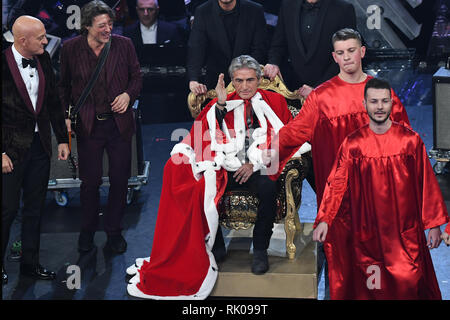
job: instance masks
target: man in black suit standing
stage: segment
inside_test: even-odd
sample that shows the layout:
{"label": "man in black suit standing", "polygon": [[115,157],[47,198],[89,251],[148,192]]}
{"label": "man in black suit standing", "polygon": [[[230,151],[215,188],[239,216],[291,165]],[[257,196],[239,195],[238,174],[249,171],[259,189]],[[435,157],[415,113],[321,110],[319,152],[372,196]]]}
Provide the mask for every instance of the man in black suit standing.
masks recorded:
{"label": "man in black suit standing", "polygon": [[[44,48],[47,43],[46,31],[42,22],[32,16],[21,16],[15,22],[12,28],[15,43],[2,53],[2,195],[2,263],[4,258],[9,238],[10,228],[19,208],[21,189],[23,193],[22,227],[21,231],[22,243],[22,254],[20,273],[37,279],[50,280],[55,278],[55,273],[44,268],[39,263],[40,228],[41,214],[45,201],[50,169],[50,158],[52,150],[51,135],[52,127],[58,142],[58,159],[66,160],[69,154],[67,129],[65,124],[63,111],[59,98],[53,91],[56,85],[50,57]],[[2,267],[2,282],[7,283],[7,275]]]}
{"label": "man in black suit standing", "polygon": [[[268,55],[268,61],[264,69],[264,75],[272,79],[278,74],[281,76],[280,67],[288,57],[291,61],[285,71],[291,75],[284,79],[289,88],[298,88],[297,92],[300,97],[306,98],[315,87],[337,75],[340,67],[335,63],[331,54],[334,50],[331,39],[334,33],[344,28],[356,29],[356,14],[353,6],[343,0],[284,0],[280,9],[277,23]],[[309,164],[306,178],[315,192],[315,180],[311,156],[305,155],[305,159]],[[325,258],[322,245],[319,249],[319,267],[320,269]],[[328,295],[328,273],[327,268],[325,264],[325,277],[326,295]]]}
{"label": "man in black suit standing", "polygon": [[138,55],[138,57],[142,51],[143,44],[155,44],[180,45],[184,43],[184,36],[181,30],[177,25],[158,19],[159,8],[157,0],[136,0],[136,9],[139,21],[124,29],[123,35],[130,38],[132,40]]}
{"label": "man in black suit standing", "polygon": [[[227,70],[233,58],[242,55],[250,55],[261,63],[265,63],[267,50],[266,37],[266,24],[262,6],[249,0],[211,0],[197,7],[188,45],[187,70],[190,90],[197,94],[201,94],[215,87],[220,73],[225,73],[225,84],[230,82]],[[201,69],[206,64],[206,80],[204,85],[201,81]]]}
{"label": "man in black suit standing", "polygon": [[290,57],[291,63],[288,70],[292,70],[292,79],[285,79],[289,87],[299,88],[298,93],[305,98],[317,86],[338,74],[339,70],[338,65],[333,61],[331,53],[333,49],[331,42],[332,35],[337,31],[346,27],[356,29],[356,15],[353,6],[343,0],[284,0],[279,13],[277,25],[274,34],[268,56],[268,63],[265,67],[264,74],[270,78],[274,78],[280,71],[280,67],[286,57]]}

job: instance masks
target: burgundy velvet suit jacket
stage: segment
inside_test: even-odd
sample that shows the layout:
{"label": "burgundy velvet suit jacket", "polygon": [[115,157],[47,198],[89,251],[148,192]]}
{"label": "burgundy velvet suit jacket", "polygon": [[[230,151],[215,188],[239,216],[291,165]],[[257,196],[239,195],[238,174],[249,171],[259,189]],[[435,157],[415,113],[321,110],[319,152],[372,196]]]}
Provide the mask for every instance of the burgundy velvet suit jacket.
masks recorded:
{"label": "burgundy velvet suit jacket", "polygon": [[38,97],[35,111],[14,57],[11,46],[2,52],[2,113],[1,121],[2,133],[2,153],[5,152],[14,164],[20,163],[32,144],[36,123],[37,123],[43,148],[50,157],[52,153],[51,136],[52,127],[58,143],[68,143],[68,138],[67,129],[64,120],[64,115],[58,95],[53,91],[56,86],[56,81],[49,54],[45,52],[41,55],[36,56],[39,81]]}
{"label": "burgundy velvet suit jacket", "polygon": [[[112,35],[111,47],[106,61],[103,67],[106,71],[106,84],[108,99],[111,102],[120,94],[127,92],[130,98],[130,107],[139,95],[142,87],[142,79],[139,62],[132,41],[128,38],[117,35]],[[63,43],[60,60],[61,63],[59,89],[59,93],[64,107],[67,111],[69,105],[75,105],[80,97],[94,70],[87,65],[86,63],[90,48],[85,35],[80,35]],[[92,90],[80,110],[80,112],[83,134],[90,135],[92,130],[95,118],[95,109],[94,100],[92,97],[93,91]],[[135,131],[135,122],[132,110],[129,106],[126,112],[121,114],[117,113],[114,114],[115,121],[123,137],[131,137]]]}

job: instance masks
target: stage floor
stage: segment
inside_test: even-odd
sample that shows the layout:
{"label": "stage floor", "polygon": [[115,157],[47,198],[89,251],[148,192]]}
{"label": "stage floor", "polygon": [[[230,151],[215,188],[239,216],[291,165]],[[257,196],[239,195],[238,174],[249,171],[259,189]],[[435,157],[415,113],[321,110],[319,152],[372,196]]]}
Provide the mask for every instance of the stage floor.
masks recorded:
{"label": "stage floor", "polygon": [[225,260],[219,264],[219,275],[211,296],[224,297],[280,298],[296,298],[317,299],[317,243],[312,240],[312,223],[302,223],[300,231],[296,235],[294,241],[296,252],[294,259],[290,260],[286,257],[284,223],[275,225],[268,252],[270,266],[268,272],[263,275],[255,275],[251,272],[252,254],[251,242],[252,228],[247,230],[232,230],[223,238],[227,244],[227,255]]}

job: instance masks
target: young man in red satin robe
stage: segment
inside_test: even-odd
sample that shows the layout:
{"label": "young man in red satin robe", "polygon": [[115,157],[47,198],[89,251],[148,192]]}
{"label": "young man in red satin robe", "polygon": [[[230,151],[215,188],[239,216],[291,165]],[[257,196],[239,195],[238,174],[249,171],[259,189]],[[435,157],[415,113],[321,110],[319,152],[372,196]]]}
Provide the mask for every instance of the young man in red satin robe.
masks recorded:
{"label": "young man in red satin robe", "polygon": [[[339,66],[340,70],[339,74],[315,88],[308,96],[299,113],[294,120],[280,130],[279,137],[279,160],[282,168],[301,145],[308,141],[312,146],[312,157],[316,188],[317,208],[320,205],[327,178],[330,172],[338,150],[342,142],[348,134],[368,123],[369,119],[362,103],[364,96],[364,86],[372,77],[364,73],[362,69],[362,59],[365,54],[365,48],[362,44],[360,34],[355,30],[346,28],[335,33],[332,38],[334,50],[332,54],[335,61]],[[391,119],[401,123],[409,124],[408,116],[402,104],[396,94],[391,90],[393,102]],[[346,240],[341,237],[342,229],[346,231],[346,222],[339,219],[329,231],[329,238],[337,237],[335,244],[341,242],[345,248]],[[344,201],[340,211],[345,212],[347,208]],[[333,250],[330,248],[319,248],[319,256],[321,250]]]}
{"label": "young man in red satin robe", "polygon": [[[127,274],[134,275],[127,288],[129,294],[137,297],[155,299],[205,299],[214,287],[218,272],[216,260],[212,251],[218,230],[218,217],[217,204],[227,185],[231,181],[241,184],[254,182],[260,199],[253,237],[254,253],[252,271],[257,274],[266,272],[268,267],[267,250],[272,232],[275,215],[275,194],[274,190],[276,171],[270,176],[261,173],[265,168],[262,158],[263,150],[267,148],[272,136],[280,130],[283,125],[293,119],[284,97],[276,93],[257,89],[262,75],[259,63],[249,56],[244,55],[233,59],[229,71],[235,90],[227,96],[223,79],[223,74],[219,75],[217,87],[218,99],[213,99],[203,110],[197,118],[189,134],[174,147],[164,169],[163,183],[150,259],[138,259],[135,265],[127,269]],[[251,139],[247,139],[251,133]],[[243,151],[245,158],[241,156]]]}
{"label": "young man in red satin robe", "polygon": [[[340,260],[338,255],[328,252],[329,272],[334,276],[330,284],[330,292],[335,299],[441,299],[441,295],[428,248],[437,248],[440,243],[440,226],[448,222],[448,213],[438,184],[427,156],[426,149],[419,135],[407,126],[392,121],[389,117],[392,110],[391,88],[387,81],[372,78],[366,83],[364,104],[370,119],[370,123],[350,134],[341,145],[327,182],[313,232],[313,240],[323,242],[327,245],[330,240],[326,238],[328,229],[333,224],[345,196],[350,209],[346,213],[346,230],[348,242],[341,248],[351,253],[348,260]],[[345,244],[331,244],[334,248]],[[427,239],[424,231],[429,229]]]}

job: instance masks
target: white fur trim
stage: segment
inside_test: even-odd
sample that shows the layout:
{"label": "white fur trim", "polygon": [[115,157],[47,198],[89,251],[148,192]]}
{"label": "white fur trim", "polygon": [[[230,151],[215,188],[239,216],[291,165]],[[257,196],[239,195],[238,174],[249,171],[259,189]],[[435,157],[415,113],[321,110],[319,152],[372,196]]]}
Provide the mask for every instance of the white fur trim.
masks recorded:
{"label": "white fur trim", "polygon": [[311,147],[310,143],[306,142],[300,147],[300,148],[293,156],[293,157],[297,157],[300,156],[305,153],[311,151],[312,148]]}
{"label": "white fur trim", "polygon": [[140,282],[140,274],[138,271],[128,282],[129,284],[134,283],[136,284]]}
{"label": "white fur trim", "polygon": [[210,261],[210,266],[207,274],[199,290],[196,294],[192,295],[176,296],[161,296],[149,295],[145,294],[137,288],[137,282],[134,281],[129,283],[127,286],[127,291],[129,295],[136,297],[145,299],[164,300],[203,300],[207,298],[211,292],[214,287],[218,274],[218,269],[211,266],[216,263],[215,262],[212,252],[208,252],[209,257]]}
{"label": "white fur trim", "polygon": [[146,257],[148,258],[137,258],[135,262],[136,263],[132,265],[126,269],[126,273],[129,275],[135,275],[142,266],[144,262],[144,261],[148,262],[150,261],[150,257]]}

